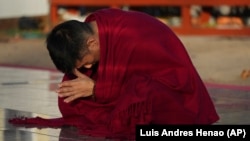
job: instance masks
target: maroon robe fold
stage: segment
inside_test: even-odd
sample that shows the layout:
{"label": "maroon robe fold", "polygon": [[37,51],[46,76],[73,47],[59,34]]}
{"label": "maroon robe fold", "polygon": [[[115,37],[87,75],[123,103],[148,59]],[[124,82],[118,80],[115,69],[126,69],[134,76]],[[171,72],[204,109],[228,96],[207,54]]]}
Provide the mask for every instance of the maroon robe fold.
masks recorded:
{"label": "maroon robe fold", "polygon": [[[62,114],[62,118],[56,119],[55,126],[68,125],[72,125],[78,127],[82,134],[96,136],[134,138],[136,124],[214,124],[219,118],[208,92],[200,77],[192,63],[190,58],[182,43],[169,27],[152,17],[143,13],[132,11],[124,11],[117,9],[103,9],[95,12],[88,16],[85,22],[89,22],[96,20],[98,26],[100,43],[100,60],[97,67],[90,70],[80,70],[84,73],[91,77],[96,81],[95,92],[95,100],[88,98],[82,98],[68,104],[63,102],[63,98],[58,98],[59,108]],[[76,77],[71,74],[65,74],[63,81],[74,79]],[[51,126],[49,119],[43,119],[49,123],[39,121],[40,117],[36,124],[40,123]],[[24,120],[28,124],[31,117]],[[14,123],[19,120],[11,120]]]}

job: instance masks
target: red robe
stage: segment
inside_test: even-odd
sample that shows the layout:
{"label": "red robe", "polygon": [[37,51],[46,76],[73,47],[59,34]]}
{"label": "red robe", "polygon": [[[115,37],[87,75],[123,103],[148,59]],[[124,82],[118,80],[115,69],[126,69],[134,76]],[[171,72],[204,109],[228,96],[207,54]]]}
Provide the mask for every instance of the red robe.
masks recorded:
{"label": "red robe", "polygon": [[[63,98],[59,98],[59,108],[62,114],[62,118],[48,120],[44,121],[44,124],[57,126],[66,125],[72,125],[78,127],[83,134],[94,136],[119,137],[134,138],[136,124],[214,124],[219,118],[212,101],[206,88],[190,59],[190,58],[182,43],[169,27],[152,17],[143,13],[129,11],[127,12],[117,9],[103,9],[93,13],[87,17],[86,22],[96,20],[98,26],[100,43],[100,60],[98,66],[91,70],[82,70],[82,72],[93,78],[96,82],[95,91],[95,101],[90,98],[85,98],[79,99],[69,104],[63,102]],[[65,74],[63,81],[70,80],[76,78],[71,74]],[[42,119],[36,120],[42,123]],[[49,124],[49,120],[54,122]]]}

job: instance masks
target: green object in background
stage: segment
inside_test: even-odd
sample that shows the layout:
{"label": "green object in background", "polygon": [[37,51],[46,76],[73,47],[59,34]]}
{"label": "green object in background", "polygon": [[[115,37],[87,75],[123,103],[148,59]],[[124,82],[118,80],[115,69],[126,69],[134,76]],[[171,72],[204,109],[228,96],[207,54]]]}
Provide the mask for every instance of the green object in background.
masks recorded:
{"label": "green object in background", "polygon": [[21,38],[30,39],[38,38],[42,38],[46,36],[41,32],[37,31],[21,31],[20,34]]}
{"label": "green object in background", "polygon": [[28,30],[12,29],[8,29],[4,31],[1,31],[2,34],[11,38],[11,37],[16,38],[14,37],[18,37],[26,39],[30,39],[43,38],[47,35],[42,32],[43,31],[37,30]]}

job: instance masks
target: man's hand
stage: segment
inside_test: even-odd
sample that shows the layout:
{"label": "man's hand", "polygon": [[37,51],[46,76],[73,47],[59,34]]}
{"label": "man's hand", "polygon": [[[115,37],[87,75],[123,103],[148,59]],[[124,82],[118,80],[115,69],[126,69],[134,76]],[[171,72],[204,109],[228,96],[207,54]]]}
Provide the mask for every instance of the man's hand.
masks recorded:
{"label": "man's hand", "polygon": [[94,85],[95,85],[93,80],[87,76],[83,74],[76,69],[75,69],[74,73],[77,77],[77,78],[73,80],[65,81],[59,84],[59,87],[56,92],[57,92],[59,97],[65,97],[64,102],[68,103],[78,98],[83,97],[87,97],[93,95],[93,91]]}

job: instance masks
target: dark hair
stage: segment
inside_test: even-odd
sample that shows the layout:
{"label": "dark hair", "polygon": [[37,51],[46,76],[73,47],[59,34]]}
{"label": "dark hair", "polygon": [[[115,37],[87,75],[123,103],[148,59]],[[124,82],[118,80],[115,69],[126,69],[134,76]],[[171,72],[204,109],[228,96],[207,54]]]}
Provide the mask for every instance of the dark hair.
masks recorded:
{"label": "dark hair", "polygon": [[65,22],[64,22],[55,26],[52,30],[48,35],[46,41],[49,54],[53,62],[57,69],[64,73],[68,73],[72,72],[75,67],[76,63],[76,61],[82,58],[83,57],[83,53],[86,49],[86,41],[88,37],[88,36],[93,34],[93,31],[89,24],[87,23],[74,20],[70,20]]}

